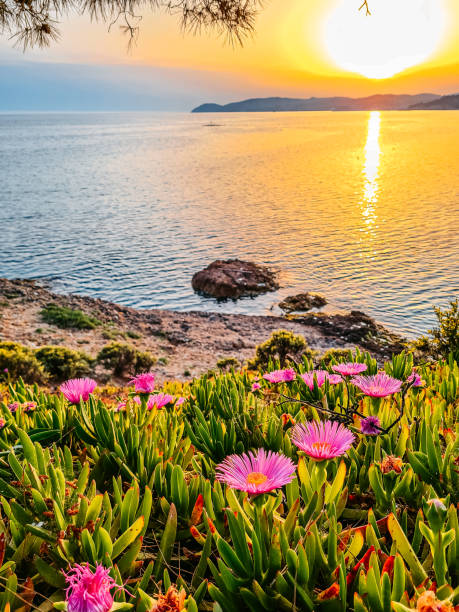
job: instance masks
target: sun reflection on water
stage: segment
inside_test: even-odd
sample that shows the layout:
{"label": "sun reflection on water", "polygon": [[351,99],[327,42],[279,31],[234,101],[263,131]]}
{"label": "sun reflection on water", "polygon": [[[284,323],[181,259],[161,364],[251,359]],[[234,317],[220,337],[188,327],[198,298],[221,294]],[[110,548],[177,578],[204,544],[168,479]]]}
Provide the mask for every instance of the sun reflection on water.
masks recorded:
{"label": "sun reflection on water", "polygon": [[363,189],[362,210],[362,215],[367,229],[371,229],[374,225],[377,219],[375,207],[378,200],[378,193],[379,189],[378,176],[380,161],[381,150],[379,141],[381,120],[381,113],[378,111],[372,111],[369,116],[368,123],[367,138],[364,151],[365,155],[365,160],[363,168],[364,185]]}

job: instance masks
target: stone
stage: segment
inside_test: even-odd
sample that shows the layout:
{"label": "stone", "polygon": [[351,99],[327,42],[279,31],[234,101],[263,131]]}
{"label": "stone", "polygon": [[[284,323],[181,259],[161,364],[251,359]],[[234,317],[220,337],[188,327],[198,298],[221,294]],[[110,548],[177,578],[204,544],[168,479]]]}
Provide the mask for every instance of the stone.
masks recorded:
{"label": "stone", "polygon": [[237,259],[217,260],[213,262],[206,268],[193,275],[192,286],[195,291],[219,299],[230,298],[235,299],[247,296],[253,296],[278,289],[279,285],[276,280],[274,272],[263,266],[250,262]]}
{"label": "stone", "polygon": [[279,303],[279,307],[286,312],[298,312],[307,311],[313,308],[320,308],[327,304],[326,298],[320,294],[307,292],[291,296],[286,297],[283,301]]}

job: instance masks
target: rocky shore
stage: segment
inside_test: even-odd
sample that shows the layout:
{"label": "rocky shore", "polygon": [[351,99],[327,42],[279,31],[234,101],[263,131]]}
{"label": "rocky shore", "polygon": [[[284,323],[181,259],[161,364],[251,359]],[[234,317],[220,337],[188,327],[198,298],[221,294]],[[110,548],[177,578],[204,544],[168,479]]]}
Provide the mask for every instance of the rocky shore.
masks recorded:
{"label": "rocky shore", "polygon": [[[151,352],[159,361],[154,368],[161,380],[186,380],[216,366],[220,359],[235,357],[242,363],[253,356],[256,346],[267,339],[275,330],[284,329],[303,336],[311,348],[321,352],[331,348],[345,348],[358,346],[373,353],[378,359],[386,358],[402,349],[402,338],[390,332],[363,313],[355,311],[339,314],[312,313],[294,316],[254,316],[205,312],[178,312],[166,310],[140,310],[84,296],[55,294],[33,280],[11,280],[0,278],[0,341],[10,340],[32,347],[48,345],[63,346],[84,351],[90,355],[96,355],[101,348],[112,341],[128,342],[139,349]],[[63,329],[44,322],[40,312],[49,303],[80,310],[102,323],[93,329]]]}

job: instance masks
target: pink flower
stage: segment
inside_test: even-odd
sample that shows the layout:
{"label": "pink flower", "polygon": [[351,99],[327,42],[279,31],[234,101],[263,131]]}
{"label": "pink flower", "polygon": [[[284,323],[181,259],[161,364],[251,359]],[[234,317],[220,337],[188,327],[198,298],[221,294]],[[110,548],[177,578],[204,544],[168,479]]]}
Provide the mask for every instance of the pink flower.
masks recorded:
{"label": "pink flower", "polygon": [[6,424],[6,423],[5,419],[1,418],[0,419],[0,430],[4,428]]}
{"label": "pink flower", "polygon": [[420,375],[413,369],[412,372],[407,379],[407,382],[411,383],[413,388],[414,387],[421,387],[424,385],[424,381],[422,380]]}
{"label": "pink flower", "polygon": [[143,373],[139,374],[130,380],[128,384],[131,385],[135,385],[135,391],[138,393],[150,393],[154,390],[155,382],[155,378],[154,374],[150,373]]}
{"label": "pink flower", "polygon": [[66,594],[67,612],[109,612],[112,608],[114,601],[111,590],[117,586],[113,578],[110,577],[109,570],[98,564],[94,573],[90,569],[89,564],[83,565],[76,564],[68,572],[64,574],[68,586],[66,590]]}
{"label": "pink flower", "polygon": [[302,379],[311,391],[314,387],[314,374],[317,381],[318,388],[322,386],[327,379],[330,384],[338,384],[344,381],[339,375],[335,374],[331,374],[325,370],[312,370],[301,375]]}
{"label": "pink flower", "polygon": [[381,433],[380,429],[380,419],[376,416],[369,416],[360,420],[360,429],[363,434],[368,435],[377,435]]}
{"label": "pink flower", "polygon": [[37,405],[35,402],[28,402],[24,404],[23,407],[24,412],[29,412],[35,410],[35,409]]}
{"label": "pink flower", "polygon": [[260,449],[255,453],[251,452],[240,455],[233,454],[225,458],[223,462],[216,466],[216,479],[225,483],[232,488],[244,491],[254,495],[268,492],[289,483],[294,478],[295,466],[291,459],[280,453]]}
{"label": "pink flower", "polygon": [[318,387],[321,387],[324,383],[329,373],[325,370],[311,370],[300,375],[302,379],[311,391],[314,387],[314,378],[316,378]]}
{"label": "pink flower", "polygon": [[367,365],[362,363],[347,362],[331,366],[333,370],[344,376],[354,376],[359,374],[362,372],[367,370]]}
{"label": "pink flower", "polygon": [[70,403],[77,404],[81,401],[87,401],[97,385],[96,381],[90,378],[77,378],[75,379],[71,379],[63,383],[59,388],[59,389]]}
{"label": "pink flower", "polygon": [[292,369],[286,369],[282,370],[277,370],[264,374],[262,377],[272,383],[276,383],[289,382],[296,378],[296,372]]}
{"label": "pink flower", "polygon": [[328,374],[327,377],[329,383],[332,384],[338,384],[343,382],[343,380],[341,376],[337,374]]}
{"label": "pink flower", "polygon": [[[167,394],[161,393],[157,393],[159,394],[149,395],[147,402],[147,409],[151,410],[155,407],[158,409],[160,409],[166,405],[174,401],[174,396]],[[133,398],[135,402],[140,405],[142,400],[137,396]]]}
{"label": "pink flower", "polygon": [[385,372],[381,372],[372,376],[357,376],[351,379],[351,382],[361,390],[366,395],[372,397],[385,397],[395,393],[399,392],[403,381],[388,376]]}
{"label": "pink flower", "polygon": [[119,402],[115,409],[115,412],[120,412],[125,410],[126,408],[126,404],[128,404],[124,401],[120,402]]}
{"label": "pink flower", "polygon": [[175,405],[176,407],[181,405],[185,403],[186,399],[185,397],[179,397],[175,403]]}
{"label": "pink flower", "polygon": [[252,384],[251,391],[254,392],[258,390],[261,389],[261,385],[257,382],[255,382]]}
{"label": "pink flower", "polygon": [[329,421],[324,421],[316,422],[314,421],[303,424],[298,424],[293,427],[291,435],[292,442],[301,450],[314,459],[319,460],[331,459],[344,454],[351,446],[354,440],[354,434],[340,423]]}
{"label": "pink flower", "polygon": [[18,402],[15,402],[8,404],[8,408],[12,414],[16,413],[19,407],[19,403]]}

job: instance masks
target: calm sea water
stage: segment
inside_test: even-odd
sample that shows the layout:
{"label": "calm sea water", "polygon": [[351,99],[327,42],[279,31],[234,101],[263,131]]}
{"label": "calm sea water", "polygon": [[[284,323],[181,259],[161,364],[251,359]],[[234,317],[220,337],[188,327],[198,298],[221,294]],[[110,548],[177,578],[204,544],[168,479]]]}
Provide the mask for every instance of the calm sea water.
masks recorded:
{"label": "calm sea water", "polygon": [[[245,313],[270,313],[283,296],[306,290],[324,292],[333,308],[363,310],[389,326],[412,335],[427,330],[434,321],[432,304],[445,304],[459,292],[459,112],[400,112],[229,114],[206,115],[143,113],[0,114],[0,276],[48,279],[56,291],[93,295],[140,308],[201,309]],[[282,290],[252,299],[221,303],[195,295],[190,284],[192,274],[217,258],[239,257],[270,265],[279,271]]]}

